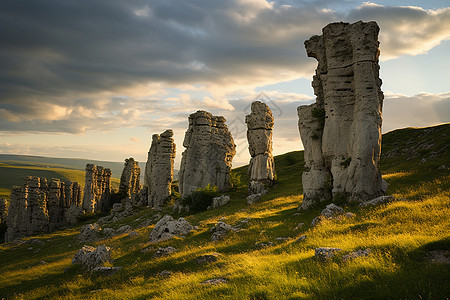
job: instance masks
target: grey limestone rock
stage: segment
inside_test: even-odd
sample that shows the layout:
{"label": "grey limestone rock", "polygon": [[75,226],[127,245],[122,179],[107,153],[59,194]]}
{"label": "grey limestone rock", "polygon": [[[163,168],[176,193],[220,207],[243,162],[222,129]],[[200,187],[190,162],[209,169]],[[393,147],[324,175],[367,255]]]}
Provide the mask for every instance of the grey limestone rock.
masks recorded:
{"label": "grey limestone rock", "polygon": [[217,223],[213,229],[214,232],[211,238],[211,241],[217,241],[222,240],[229,231],[233,230],[232,226],[221,221]]}
{"label": "grey limestone rock", "polygon": [[160,247],[153,256],[153,258],[156,258],[168,256],[170,253],[178,251],[177,250],[177,249],[173,247],[169,246],[167,247]]}
{"label": "grey limestone rock", "polygon": [[111,254],[111,248],[104,245],[101,245],[96,248],[90,246],[84,245],[74,256],[72,260],[72,264],[80,264],[85,271],[91,271],[98,267],[102,266],[106,263],[112,263],[113,261]]}
{"label": "grey limestone rock", "polygon": [[7,211],[7,203],[5,198],[0,198],[0,223],[6,223]]}
{"label": "grey limestone rock", "polygon": [[366,201],[361,202],[358,206],[363,207],[371,205],[373,206],[382,204],[390,202],[395,201],[395,197],[393,196],[380,196],[373,199]]}
{"label": "grey limestone rock", "polygon": [[220,191],[227,191],[230,187],[230,175],[233,158],[236,152],[236,147],[230,131],[225,123],[225,118],[221,116],[214,116],[210,113],[205,111],[198,111],[189,116],[189,126],[186,132],[183,145],[186,148],[182,155],[180,170],[178,175],[179,181],[180,194],[182,197],[200,188],[206,187],[208,184],[212,186],[217,186]]}
{"label": "grey limestone rock", "polygon": [[228,280],[222,277],[218,277],[220,278],[215,278],[207,280],[201,283],[201,284],[206,285],[218,285],[226,283],[228,283]]}
{"label": "grey limestone rock", "polygon": [[136,204],[140,201],[139,196],[141,187],[140,186],[140,170],[139,163],[131,157],[125,160],[124,167],[121,176],[119,188],[119,193],[125,196],[126,198],[131,200],[131,203]]}
{"label": "grey limestone rock", "polygon": [[84,243],[98,241],[99,239],[99,234],[101,230],[101,227],[96,223],[92,224],[89,224],[82,226],[80,230],[80,234],[78,235],[77,239],[80,243]]}
{"label": "grey limestone rock", "polygon": [[171,188],[174,172],[174,162],[176,151],[176,146],[172,137],[174,132],[170,129],[160,134],[161,135],[155,134],[152,137],[152,141],[150,149],[148,153],[148,157],[145,170],[144,183],[144,188],[147,188],[148,199],[146,204],[150,207],[159,208],[167,202],[171,194]]}
{"label": "grey limestone rock", "polygon": [[315,249],[315,257],[320,260],[324,260],[332,258],[336,253],[342,250],[343,249],[338,248],[322,247]]}
{"label": "grey limestone rock", "polygon": [[184,219],[180,217],[178,220],[174,220],[172,216],[166,214],[162,219],[157,222],[149,237],[150,243],[155,243],[161,241],[167,240],[172,238],[175,236],[185,235],[191,232],[195,228],[191,224]]}
{"label": "grey limestone rock", "polygon": [[360,21],[353,24],[343,23],[332,23],[323,28],[323,35],[314,36],[305,42],[307,56],[318,59],[318,65],[312,83],[316,97],[316,103],[298,107],[299,129],[305,152],[305,165],[307,170],[303,174],[302,178],[304,198],[301,208],[306,209],[315,202],[329,199],[338,195],[343,195],[351,201],[367,200],[383,195],[383,188],[379,163],[381,148],[381,116],[383,97],[379,75],[379,45],[378,38],[379,28],[375,21],[366,23]]}
{"label": "grey limestone rock", "polygon": [[255,193],[257,194],[252,194],[248,196],[247,195],[246,201],[247,199],[247,204],[251,205],[257,202],[261,199],[262,195],[259,193]]}
{"label": "grey limestone rock", "polygon": [[104,211],[108,210],[110,207],[110,201],[111,193],[110,182],[112,173],[110,169],[105,168],[101,166],[96,166],[92,164],[87,164],[85,170],[85,181],[84,194],[82,206],[85,211],[89,213]]}
{"label": "grey limestone rock", "polygon": [[225,205],[229,203],[230,201],[230,197],[226,195],[220,195],[222,196],[215,197],[212,199],[212,203],[210,207],[207,208],[210,209],[220,207]]}
{"label": "grey limestone rock", "polygon": [[272,152],[272,140],[274,120],[270,108],[265,104],[259,101],[256,101],[251,104],[251,113],[247,115],[245,121],[247,124],[247,136],[251,158],[248,171],[249,175],[249,185],[248,189],[250,194],[261,193],[265,186],[271,186],[273,183],[275,172],[274,158]]}
{"label": "grey limestone rock", "polygon": [[352,260],[356,258],[368,256],[371,252],[371,250],[370,248],[366,248],[368,249],[354,251],[347,254],[343,256],[343,261],[348,261]]}
{"label": "grey limestone rock", "polygon": [[44,178],[29,176],[25,178],[24,186],[18,187],[13,187],[11,193],[10,199],[11,199],[6,220],[7,226],[7,231],[5,235],[5,240],[9,242],[22,237],[48,232],[65,226],[71,224],[66,216],[67,211],[74,207],[78,207],[81,203],[80,199],[81,189],[78,183],[67,181],[63,182],[58,179],[53,179],[49,182]]}
{"label": "grey limestone rock", "polygon": [[208,254],[202,255],[196,258],[195,257],[195,262],[199,264],[205,264],[215,262],[219,259],[217,258],[221,255],[218,253],[214,253],[212,254]]}
{"label": "grey limestone rock", "polygon": [[327,204],[326,208],[322,210],[321,215],[328,218],[332,218],[342,214],[344,213],[344,209],[332,203],[328,205]]}

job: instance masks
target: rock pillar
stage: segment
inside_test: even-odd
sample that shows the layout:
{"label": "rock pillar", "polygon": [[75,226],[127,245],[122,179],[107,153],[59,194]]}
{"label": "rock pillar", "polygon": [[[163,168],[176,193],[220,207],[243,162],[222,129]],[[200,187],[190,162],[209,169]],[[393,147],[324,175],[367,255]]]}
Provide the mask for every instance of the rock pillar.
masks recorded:
{"label": "rock pillar", "polygon": [[132,158],[125,159],[124,167],[121,176],[119,188],[119,193],[130,199],[133,203],[139,194],[140,188],[140,170],[139,163]]}
{"label": "rock pillar", "polygon": [[267,105],[259,101],[254,101],[251,106],[251,114],[246,116],[245,121],[247,125],[247,136],[251,158],[248,171],[249,175],[249,193],[251,194],[264,193],[265,187],[273,185],[273,183],[275,172],[274,160],[272,152],[272,140],[274,120],[271,111]]}
{"label": "rock pillar", "polygon": [[323,28],[323,35],[314,36],[305,42],[306,54],[319,60],[312,84],[317,102],[309,106],[298,106],[299,129],[305,150],[305,163],[306,169],[302,177],[304,199],[301,207],[305,209],[315,202],[342,195],[352,201],[364,201],[382,195],[381,176],[379,165],[381,146],[381,116],[383,97],[379,75],[379,44],[378,40],[379,26],[374,22],[365,23],[360,21],[353,24],[343,23],[332,23]]}
{"label": "rock pillar", "polygon": [[229,189],[230,185],[229,181],[232,163],[232,160],[236,152],[233,138],[225,122],[225,118],[221,116],[214,116],[210,113],[205,111],[198,111],[189,116],[189,126],[186,132],[183,146],[187,149],[183,152],[179,176],[180,195],[183,196],[189,194],[196,189],[205,187],[209,184],[217,187],[221,191],[225,191]]}
{"label": "rock pillar", "polygon": [[92,164],[87,164],[86,166],[84,194],[82,207],[85,211],[89,213],[96,212],[109,209],[110,203],[110,196],[111,192],[110,187],[111,169],[106,169],[101,166],[96,166]]}
{"label": "rock pillar", "polygon": [[165,131],[159,135],[155,133],[152,137],[152,141],[150,149],[148,153],[148,159],[146,165],[144,181],[144,186],[148,191],[148,206],[152,207],[159,208],[168,200],[171,194],[171,186],[173,178],[174,168],[174,162],[176,151],[176,146],[172,137],[174,132],[170,129]]}

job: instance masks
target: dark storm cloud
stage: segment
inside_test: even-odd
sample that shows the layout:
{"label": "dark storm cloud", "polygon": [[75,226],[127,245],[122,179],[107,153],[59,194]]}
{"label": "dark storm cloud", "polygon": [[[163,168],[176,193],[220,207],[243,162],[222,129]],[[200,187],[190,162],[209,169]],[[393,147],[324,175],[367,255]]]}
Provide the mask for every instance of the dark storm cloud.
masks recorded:
{"label": "dark storm cloud", "polygon": [[[315,61],[307,58],[303,46],[303,41],[314,34],[319,34],[322,27],[330,22],[341,20],[378,20],[392,46],[385,46],[385,53],[394,55],[422,50],[410,45],[420,45],[424,41],[432,44],[440,41],[448,29],[448,10],[432,12],[410,8],[399,8],[380,7],[366,4],[345,14],[328,9],[337,1],[292,1],[268,2],[261,0],[243,1],[229,1],[127,0],[84,0],[72,1],[50,0],[3,0],[0,4],[0,130],[9,131],[83,132],[87,128],[116,128],[112,124],[132,126],[130,122],[130,107],[151,112],[159,108],[163,112],[179,110],[162,105],[163,98],[153,98],[144,105],[145,88],[138,97],[128,94],[135,86],[145,87],[149,82],[161,82],[168,86],[196,84],[220,87],[277,82],[297,76],[311,76]],[[407,35],[408,27],[398,29],[397,23],[412,24],[415,20],[428,24],[419,34]],[[187,102],[196,103],[195,99],[180,101],[179,106],[184,109]],[[227,109],[227,104],[223,102],[215,106]],[[395,40],[389,33],[394,32]]]}

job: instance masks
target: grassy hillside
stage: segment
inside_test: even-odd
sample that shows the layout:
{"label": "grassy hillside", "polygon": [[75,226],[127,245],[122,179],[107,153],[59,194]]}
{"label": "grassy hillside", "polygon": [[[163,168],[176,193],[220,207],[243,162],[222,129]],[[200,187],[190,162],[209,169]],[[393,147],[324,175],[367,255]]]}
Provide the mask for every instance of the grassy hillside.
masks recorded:
{"label": "grassy hillside", "polygon": [[[150,246],[147,241],[153,225],[138,229],[139,236],[131,237],[125,234],[91,244],[96,245],[105,244],[113,248],[114,266],[124,267],[118,274],[105,278],[84,274],[78,267],[71,265],[72,257],[82,245],[75,241],[81,224],[73,228],[37,237],[43,244],[0,245],[0,296],[14,298],[137,299],[390,299],[444,299],[450,296],[449,278],[450,222],[448,216],[450,212],[450,124],[427,129],[406,129],[392,132],[384,135],[381,168],[389,186],[388,192],[401,200],[389,204],[373,207],[344,206],[345,210],[357,216],[325,221],[314,227],[310,226],[311,220],[321,212],[322,206],[297,215],[297,208],[302,201],[301,178],[303,167],[303,152],[292,152],[276,157],[277,183],[260,202],[252,206],[246,205],[246,167],[233,170],[241,179],[241,184],[230,194],[232,203],[220,208],[184,217],[199,229],[185,238],[177,238]],[[222,242],[211,242],[211,228],[219,219],[242,228],[239,232],[230,233]],[[314,259],[314,248],[323,246],[343,248],[331,261],[323,262]],[[124,224],[136,225],[158,213],[150,209],[141,209],[134,215],[111,227],[117,228]],[[342,256],[348,252],[368,248],[372,250],[369,256],[345,262]],[[200,254],[220,253],[218,262],[200,266],[195,260]],[[174,246],[178,251],[167,257],[152,258],[158,247]],[[205,280],[224,277],[228,283],[217,285],[202,285]],[[173,274],[167,278],[157,274],[165,269]],[[295,242],[301,235],[308,235],[303,241]],[[146,247],[154,247],[149,252],[141,253]],[[261,247],[261,243],[274,243],[267,247]],[[160,214],[172,213],[169,207]],[[299,223],[305,223],[301,228],[295,229]]]}

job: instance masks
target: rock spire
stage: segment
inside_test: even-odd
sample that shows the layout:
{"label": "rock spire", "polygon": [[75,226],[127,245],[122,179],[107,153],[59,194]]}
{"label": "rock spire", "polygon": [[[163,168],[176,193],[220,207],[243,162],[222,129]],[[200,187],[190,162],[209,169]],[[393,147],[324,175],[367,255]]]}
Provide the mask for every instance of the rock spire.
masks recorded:
{"label": "rock spire", "polygon": [[140,170],[139,163],[133,159],[135,158],[130,157],[129,159],[125,159],[124,167],[122,173],[120,181],[119,190],[119,194],[123,195],[133,203],[135,202],[135,198],[137,198],[139,194],[140,190]]}
{"label": "rock spire", "polygon": [[169,198],[171,194],[171,188],[174,172],[174,162],[176,151],[176,146],[172,137],[174,132],[170,129],[160,134],[161,135],[155,134],[152,137],[152,142],[148,153],[148,157],[145,170],[144,183],[144,188],[147,188],[148,198],[148,206],[151,207],[160,208]]}
{"label": "rock spire", "polygon": [[111,190],[110,185],[111,177],[112,173],[110,169],[101,166],[97,166],[92,164],[87,164],[86,166],[84,194],[82,207],[85,211],[89,213],[102,211],[110,208],[110,204]]}
{"label": "rock spire", "polygon": [[236,152],[234,142],[231,134],[225,122],[225,118],[221,116],[214,116],[208,112],[199,110],[189,116],[189,126],[186,132],[183,146],[187,149],[183,152],[179,176],[180,196],[186,195],[199,188],[207,186],[208,184],[217,186],[220,191],[226,191],[230,186],[230,176],[232,160]]}
{"label": "rock spire", "polygon": [[298,107],[299,129],[304,148],[306,170],[302,177],[304,198],[301,208],[306,209],[316,201],[323,200],[342,195],[353,201],[363,201],[382,195],[382,182],[379,164],[381,145],[381,117],[383,94],[380,88],[382,83],[379,77],[379,45],[378,38],[379,28],[375,21],[366,23],[360,21],[353,24],[343,23],[332,23],[323,28],[323,35],[314,36],[305,42],[307,56],[318,59],[318,65],[312,83],[316,97],[316,103]]}
{"label": "rock spire", "polygon": [[249,175],[249,193],[252,194],[263,193],[266,186],[271,186],[273,183],[275,171],[274,160],[272,152],[272,140],[274,120],[270,108],[265,104],[259,101],[256,101],[251,104],[251,113],[247,115],[245,121],[247,125],[247,136],[251,158],[248,171]]}

